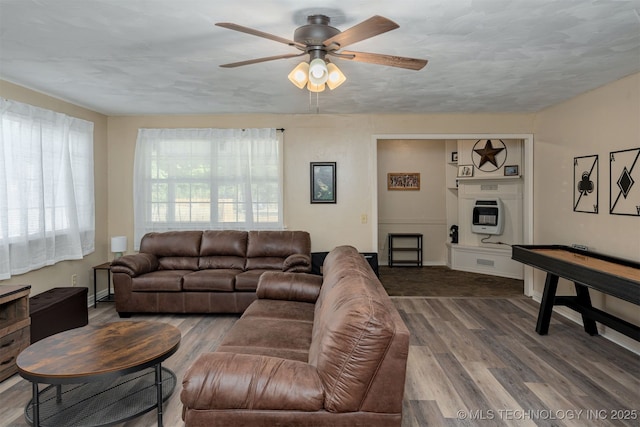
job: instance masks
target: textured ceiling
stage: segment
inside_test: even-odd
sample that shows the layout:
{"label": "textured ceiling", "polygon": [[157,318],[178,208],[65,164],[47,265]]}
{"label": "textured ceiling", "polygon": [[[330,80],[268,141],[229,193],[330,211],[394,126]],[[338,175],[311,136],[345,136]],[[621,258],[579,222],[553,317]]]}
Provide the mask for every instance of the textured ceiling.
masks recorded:
{"label": "textured ceiling", "polygon": [[640,70],[640,0],[343,0],[337,1],[259,0],[0,0],[0,78],[109,115],[146,114],[243,113],[307,113],[316,111],[316,97],[291,85],[286,76],[300,58],[279,60],[230,69],[219,68],[220,64],[298,51],[280,43],[214,26],[214,22],[232,22],[291,39],[295,28],[305,23],[307,15],[321,13],[332,17],[332,25],[344,30],[374,15],[382,15],[398,23],[400,28],[347,47],[352,50],[429,59],[429,63],[421,72],[335,59],[349,80],[339,88],[318,95],[320,113],[530,112],[552,105]]}

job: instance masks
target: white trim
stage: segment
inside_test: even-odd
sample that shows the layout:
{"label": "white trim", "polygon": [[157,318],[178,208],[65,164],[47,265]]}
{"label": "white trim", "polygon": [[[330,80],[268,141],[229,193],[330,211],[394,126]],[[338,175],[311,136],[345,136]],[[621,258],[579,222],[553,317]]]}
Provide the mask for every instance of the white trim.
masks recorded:
{"label": "white trim", "polygon": [[[534,205],[533,194],[534,137],[532,133],[514,134],[492,133],[452,134],[437,134],[427,133],[425,134],[373,134],[371,142],[372,152],[370,168],[373,176],[377,177],[378,173],[377,166],[377,144],[380,139],[443,140],[482,139],[522,139],[524,143],[524,160],[524,170],[522,174],[524,181],[523,208],[523,244],[533,245],[533,219]],[[373,188],[371,212],[372,242],[374,248],[378,248],[378,186],[376,177],[373,181]],[[533,268],[524,266],[524,295],[533,296]]]}

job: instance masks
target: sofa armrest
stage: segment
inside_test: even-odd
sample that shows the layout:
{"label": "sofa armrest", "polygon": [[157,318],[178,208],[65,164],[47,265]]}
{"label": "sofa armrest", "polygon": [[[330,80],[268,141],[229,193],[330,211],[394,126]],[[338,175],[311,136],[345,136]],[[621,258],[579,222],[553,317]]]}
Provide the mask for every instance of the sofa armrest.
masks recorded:
{"label": "sofa armrest", "polygon": [[185,408],[200,410],[235,409],[318,411],[324,407],[324,394],[321,382],[315,367],[304,362],[259,355],[213,352],[201,354],[186,372],[182,383],[183,387],[180,398]]}
{"label": "sofa armrest", "polygon": [[158,258],[155,255],[147,253],[137,253],[139,254],[126,255],[115,259],[111,264],[111,273],[125,273],[132,277],[134,277],[157,270],[159,266]]}
{"label": "sofa armrest", "polygon": [[312,263],[311,262],[311,258],[309,255],[301,254],[293,254],[286,257],[283,263],[282,271],[287,272],[304,272],[306,273],[311,272]]}
{"label": "sofa armrest", "polygon": [[319,295],[322,284],[322,276],[320,276],[304,273],[290,273],[271,271],[266,271],[260,277],[256,292],[258,298],[263,299],[286,300],[315,303]]}

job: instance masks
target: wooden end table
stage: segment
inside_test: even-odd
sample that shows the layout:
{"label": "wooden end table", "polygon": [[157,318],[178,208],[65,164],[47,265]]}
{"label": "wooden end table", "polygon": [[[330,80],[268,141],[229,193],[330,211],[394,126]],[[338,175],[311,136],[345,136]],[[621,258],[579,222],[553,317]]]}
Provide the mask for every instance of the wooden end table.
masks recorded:
{"label": "wooden end table", "polygon": [[[178,329],[165,323],[144,321],[120,321],[97,326],[91,325],[67,331],[48,337],[29,346],[16,358],[19,374],[32,383],[32,400],[25,406],[25,417],[33,426],[48,425],[57,426],[114,424],[143,414],[157,407],[158,426],[162,426],[162,404],[172,393],[176,383],[175,373],[161,366],[161,362],[176,352],[180,343],[181,335]],[[41,383],[51,385],[41,390],[37,385]]]}
{"label": "wooden end table", "polygon": [[[102,264],[91,267],[93,268],[94,282],[93,281],[94,289],[94,308],[98,307],[97,306],[98,302],[115,302],[115,295],[111,291],[111,272],[110,270],[111,266],[111,262],[107,262]],[[97,297],[97,270],[102,270],[107,271],[107,295],[101,298]]]}

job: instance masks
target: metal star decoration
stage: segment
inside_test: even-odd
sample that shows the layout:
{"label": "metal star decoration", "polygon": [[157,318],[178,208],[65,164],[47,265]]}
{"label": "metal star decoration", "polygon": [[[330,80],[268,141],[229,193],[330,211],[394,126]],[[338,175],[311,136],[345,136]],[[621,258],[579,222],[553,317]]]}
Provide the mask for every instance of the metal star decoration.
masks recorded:
{"label": "metal star decoration", "polygon": [[496,159],[497,154],[504,150],[504,148],[494,148],[490,139],[486,141],[485,148],[472,150],[482,157],[481,158],[479,163],[479,167],[481,167],[488,162],[492,164],[497,168],[498,166]]}

